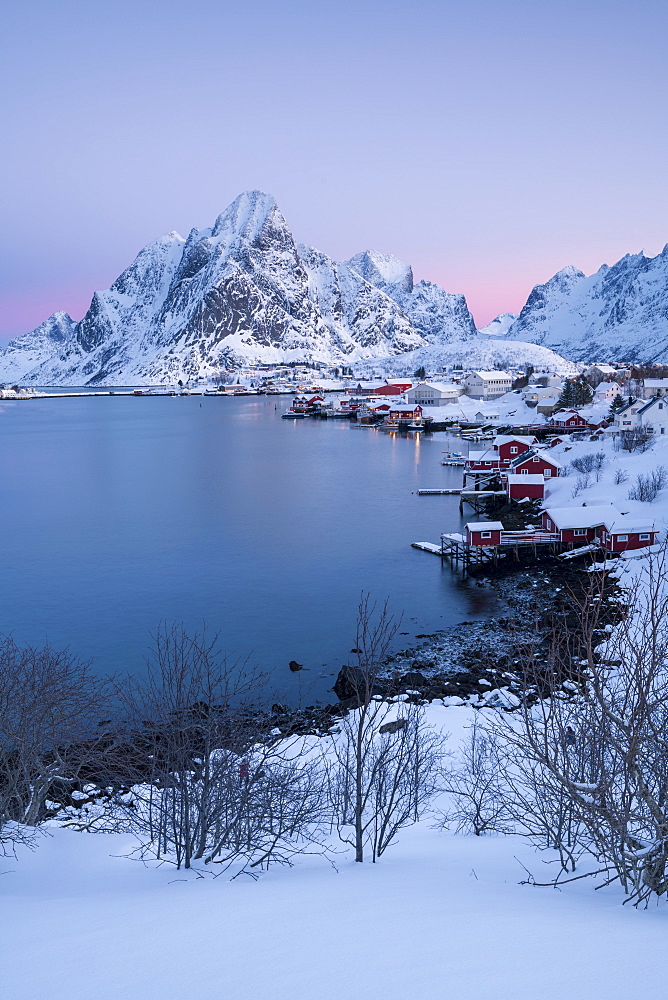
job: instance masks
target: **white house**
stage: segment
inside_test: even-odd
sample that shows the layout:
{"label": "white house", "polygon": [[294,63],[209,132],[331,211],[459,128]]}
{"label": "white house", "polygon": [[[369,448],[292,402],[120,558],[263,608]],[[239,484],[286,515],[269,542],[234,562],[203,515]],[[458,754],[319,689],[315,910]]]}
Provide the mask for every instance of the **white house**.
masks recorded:
{"label": "white house", "polygon": [[643,423],[642,417],[639,416],[640,412],[648,406],[648,401],[643,399],[636,399],[629,402],[614,415],[614,433],[621,432],[637,430]]}
{"label": "white house", "polygon": [[620,395],[620,386],[616,383],[604,381],[600,383],[594,392],[594,399],[598,402],[610,402]]}
{"label": "white house", "polygon": [[453,383],[421,382],[406,391],[405,396],[407,402],[416,405],[442,406],[455,401],[463,394],[463,388]]}
{"label": "white house", "polygon": [[[634,430],[643,428],[657,435],[668,435],[668,400],[663,397],[657,396],[648,401],[643,400],[637,401],[641,405],[633,412],[628,408],[619,412],[619,431]],[[618,427],[617,415],[615,421],[615,431]]]}
{"label": "white house", "polygon": [[668,378],[645,378],[640,392],[644,399],[650,399],[656,396],[663,396],[668,395]]}
{"label": "white house", "polygon": [[479,398],[484,400],[497,398],[510,390],[512,386],[513,378],[509,373],[501,371],[476,371],[464,378],[465,392],[473,398]]}

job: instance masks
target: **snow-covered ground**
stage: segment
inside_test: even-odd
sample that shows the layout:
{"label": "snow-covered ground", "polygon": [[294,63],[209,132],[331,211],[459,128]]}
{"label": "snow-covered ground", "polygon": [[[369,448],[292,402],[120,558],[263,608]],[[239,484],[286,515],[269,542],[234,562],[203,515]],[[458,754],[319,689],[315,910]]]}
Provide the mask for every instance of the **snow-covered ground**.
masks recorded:
{"label": "snow-covered ground", "polygon": [[[545,508],[587,505],[612,504],[621,513],[629,513],[654,518],[657,529],[663,533],[668,527],[668,488],[661,491],[652,503],[629,499],[629,493],[638,475],[646,475],[662,465],[668,468],[668,440],[658,436],[647,451],[630,453],[615,450],[612,437],[608,436],[597,442],[585,440],[561,444],[550,450],[550,454],[562,463],[562,475],[550,481],[546,491]],[[598,480],[594,472],[582,475],[576,471],[568,468],[573,459],[592,453],[604,453],[605,461]],[[623,482],[616,482],[621,472],[627,475]]]}
{"label": "snow-covered ground", "polygon": [[[538,854],[520,837],[456,837],[426,821],[404,831],[378,864],[356,864],[348,853],[337,855],[335,867],[319,856],[301,860],[292,868],[277,868],[255,880],[203,877],[126,859],[134,843],[129,836],[79,833],[59,828],[40,840],[36,851],[21,850],[18,859],[3,859],[0,882],[5,918],[0,939],[1,994],[11,1000],[180,1000],[184,997],[289,1000],[403,1000],[407,997],[465,1000],[627,1000],[642,995],[663,996],[668,909],[662,905],[642,912],[623,906],[619,889],[594,890],[589,880],[574,882],[558,890],[519,884],[528,877],[522,864],[539,880],[553,873],[546,854]],[[429,720],[449,733],[454,748],[472,721],[472,708],[431,705]]]}

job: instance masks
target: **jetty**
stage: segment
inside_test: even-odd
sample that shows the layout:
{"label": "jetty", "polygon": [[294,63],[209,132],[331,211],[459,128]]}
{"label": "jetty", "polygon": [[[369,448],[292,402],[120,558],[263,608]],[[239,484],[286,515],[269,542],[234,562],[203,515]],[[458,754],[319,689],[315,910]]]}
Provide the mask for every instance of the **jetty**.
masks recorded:
{"label": "jetty", "polygon": [[[424,542],[414,542],[411,547],[437,555],[444,560],[449,560],[451,567],[460,566],[465,574],[473,566],[481,566],[487,564],[497,566],[500,558],[519,561],[521,552],[529,551],[536,557],[541,550],[553,555],[558,553],[563,546],[558,533],[539,530],[504,530],[499,522],[467,523],[465,535],[460,532],[447,532],[440,535],[440,543]],[[488,543],[481,539],[482,527],[489,527],[491,531],[483,533],[492,535]],[[580,554],[581,550],[577,548],[576,552]]]}
{"label": "jetty", "polygon": [[452,488],[440,489],[437,488],[433,489],[417,489],[417,495],[458,495],[462,492],[460,488]]}

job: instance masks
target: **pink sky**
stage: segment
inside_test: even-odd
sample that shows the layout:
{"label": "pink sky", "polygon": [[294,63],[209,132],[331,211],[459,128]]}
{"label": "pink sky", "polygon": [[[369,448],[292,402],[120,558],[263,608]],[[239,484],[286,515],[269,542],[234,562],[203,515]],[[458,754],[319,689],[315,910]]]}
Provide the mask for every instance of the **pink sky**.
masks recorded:
{"label": "pink sky", "polygon": [[519,311],[533,285],[570,263],[589,273],[629,252],[657,253],[668,239],[665,167],[668,157],[665,109],[665,47],[668,7],[644,0],[634,3],[563,0],[558,9],[525,0],[417,0],[409,8],[395,0],[342,0],[336,5],[250,0],[239,6],[197,0],[187,8],[173,0],[116,0],[112,6],[38,0],[28,7],[12,6],[4,21],[1,180],[4,192],[0,254],[0,339],[28,331],[58,308],[82,316],[95,289],[107,287],[145,244],[168,230],[207,226],[243,189],[258,188],[274,194],[295,236],[341,261],[367,247],[389,252],[413,265],[415,273],[465,295],[480,326],[501,311]]}

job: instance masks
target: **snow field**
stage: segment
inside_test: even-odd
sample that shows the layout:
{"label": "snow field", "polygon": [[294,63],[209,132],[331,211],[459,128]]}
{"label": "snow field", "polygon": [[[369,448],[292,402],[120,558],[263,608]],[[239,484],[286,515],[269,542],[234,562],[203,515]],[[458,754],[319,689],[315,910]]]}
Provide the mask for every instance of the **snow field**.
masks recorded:
{"label": "snow field", "polygon": [[[0,942],[1,994],[12,1000],[176,1000],[184,997],[289,1000],[398,1000],[404,997],[511,1000],[624,1000],[649,993],[664,995],[666,907],[640,911],[621,907],[621,893],[613,888],[596,892],[587,880],[564,886],[561,891],[518,884],[527,877],[522,864],[540,880],[554,872],[548,858],[517,837],[460,837],[436,829],[429,820],[404,831],[378,864],[354,864],[348,851],[336,855],[334,867],[321,857],[300,858],[293,868],[275,868],[255,881],[245,876],[232,881],[131,861],[124,857],[134,846],[130,836],[79,833],[54,827],[37,849],[1,863],[4,926]],[[431,705],[427,720],[451,735],[450,746],[454,750],[474,717],[471,708]]]}

